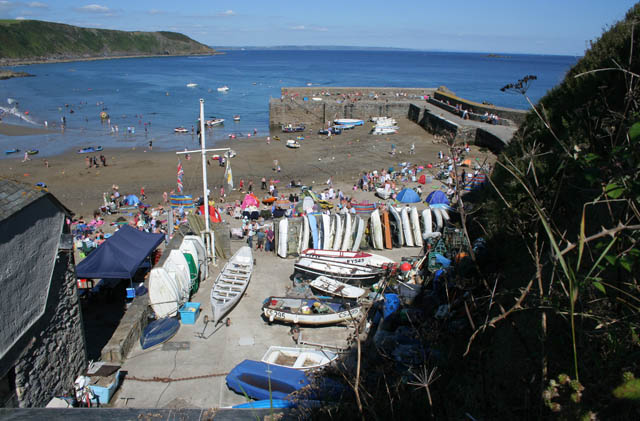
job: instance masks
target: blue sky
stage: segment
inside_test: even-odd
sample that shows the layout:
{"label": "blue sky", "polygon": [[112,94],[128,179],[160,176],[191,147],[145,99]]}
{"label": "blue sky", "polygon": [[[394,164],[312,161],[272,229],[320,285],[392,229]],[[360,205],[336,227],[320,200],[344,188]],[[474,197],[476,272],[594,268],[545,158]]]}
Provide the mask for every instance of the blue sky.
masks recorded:
{"label": "blue sky", "polygon": [[583,55],[589,41],[597,38],[607,27],[622,18],[635,1],[627,0],[535,0],[526,2],[519,0],[457,1],[437,0],[407,1],[371,0],[366,1],[328,0],[317,2],[278,0],[242,0],[238,1],[194,0],[115,0],[111,1],[53,0],[28,1],[0,0],[0,19],[37,19],[97,28],[146,31],[169,30],[183,33],[205,44],[217,46],[332,45],[412,48],[430,50]]}

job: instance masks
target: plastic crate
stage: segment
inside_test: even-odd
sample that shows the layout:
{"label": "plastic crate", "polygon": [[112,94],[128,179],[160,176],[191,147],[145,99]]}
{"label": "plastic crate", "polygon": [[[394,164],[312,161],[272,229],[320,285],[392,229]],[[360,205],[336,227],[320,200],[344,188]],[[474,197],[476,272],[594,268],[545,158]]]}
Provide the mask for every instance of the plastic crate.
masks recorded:
{"label": "plastic crate", "polygon": [[194,302],[186,302],[179,310],[181,320],[183,324],[194,324],[199,314],[201,304]]}
{"label": "plastic crate", "polygon": [[90,401],[95,404],[98,403],[101,405],[108,404],[115,391],[119,385],[124,373],[120,370],[118,370],[112,383],[105,387],[101,386],[93,385],[89,385],[89,387],[95,396]]}

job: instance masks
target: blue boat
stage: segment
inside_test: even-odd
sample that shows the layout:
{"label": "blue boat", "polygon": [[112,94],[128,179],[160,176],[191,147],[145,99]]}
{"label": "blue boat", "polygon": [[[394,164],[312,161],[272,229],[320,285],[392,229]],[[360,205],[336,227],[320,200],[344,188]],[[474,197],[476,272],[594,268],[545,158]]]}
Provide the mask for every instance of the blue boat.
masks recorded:
{"label": "blue boat", "polygon": [[5,150],[5,154],[10,154],[20,152],[20,149],[16,148],[13,149]]}
{"label": "blue boat", "polygon": [[291,401],[284,399],[265,399],[263,400],[252,401],[232,406],[233,409],[267,409],[271,408],[276,409],[289,408],[293,408],[297,406]]}
{"label": "blue boat", "polygon": [[244,395],[257,400],[283,399],[291,393],[297,391],[310,384],[309,380],[302,371],[290,368],[268,364],[263,362],[250,360],[245,360],[239,364],[227,375],[226,380],[228,387],[237,393]]}
{"label": "blue boat", "polygon": [[77,153],[81,154],[90,153],[99,152],[103,150],[103,147],[101,146],[94,147],[90,146],[92,147],[87,147],[79,149],[77,152]]}
{"label": "blue boat", "polygon": [[173,337],[178,331],[180,324],[176,318],[171,318],[167,317],[156,320],[148,324],[144,330],[140,338],[140,343],[143,350],[165,342]]}
{"label": "blue boat", "polygon": [[313,241],[313,248],[316,249],[320,249],[319,239],[318,226],[316,218],[313,214],[308,214],[308,219]]}

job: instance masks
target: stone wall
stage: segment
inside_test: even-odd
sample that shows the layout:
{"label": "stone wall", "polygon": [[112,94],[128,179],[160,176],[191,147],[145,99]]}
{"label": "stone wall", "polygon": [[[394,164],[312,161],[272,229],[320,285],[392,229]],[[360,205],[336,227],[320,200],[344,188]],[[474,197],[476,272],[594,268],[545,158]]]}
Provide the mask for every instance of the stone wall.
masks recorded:
{"label": "stone wall", "polygon": [[20,407],[32,407],[45,406],[53,396],[69,392],[76,377],[87,368],[87,360],[82,318],[77,293],[77,279],[75,275],[75,264],[72,252],[60,251],[58,255],[51,279],[51,285],[44,315],[29,332],[28,341],[15,366],[15,382],[17,399]]}
{"label": "stone wall", "polygon": [[148,294],[141,296],[135,297],[119,323],[118,327],[110,339],[101,352],[101,360],[110,362],[119,363],[123,362],[129,352],[140,338],[145,327],[147,326],[149,318],[153,313],[149,304]]}
{"label": "stone wall", "polygon": [[524,121],[527,114],[527,110],[520,110],[473,102],[456,96],[455,94],[449,92],[435,91],[433,95],[435,99],[455,108],[456,105],[460,104],[464,109],[471,110],[475,113],[481,115],[486,112],[490,114],[492,113],[499,116],[501,118],[511,120],[515,125],[520,126]]}

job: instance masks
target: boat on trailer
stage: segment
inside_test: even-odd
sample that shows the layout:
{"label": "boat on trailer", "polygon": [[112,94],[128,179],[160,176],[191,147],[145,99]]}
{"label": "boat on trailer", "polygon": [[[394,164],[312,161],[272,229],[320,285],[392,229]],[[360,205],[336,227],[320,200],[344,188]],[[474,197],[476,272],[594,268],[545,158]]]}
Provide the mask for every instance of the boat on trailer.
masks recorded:
{"label": "boat on trailer", "polygon": [[334,324],[354,320],[358,320],[364,312],[360,304],[354,302],[337,299],[303,298],[277,297],[272,296],[265,300],[262,307],[264,316],[271,322],[276,321],[298,325],[317,325],[315,326]]}
{"label": "boat on trailer", "polygon": [[215,281],[212,287],[211,294],[211,301],[214,324],[219,322],[234,306],[240,300],[246,289],[250,280],[253,269],[253,261],[252,250],[247,246],[243,246],[236,252],[222,269]]}
{"label": "boat on trailer", "polygon": [[311,348],[290,347],[278,346],[270,346],[260,361],[273,365],[291,368],[304,371],[320,368],[329,364],[337,359],[338,355],[337,353],[327,350]]}

